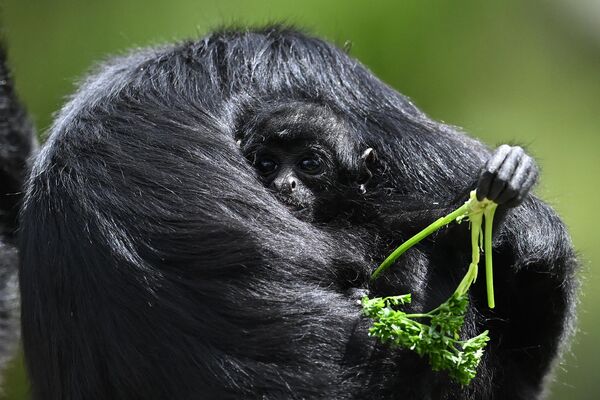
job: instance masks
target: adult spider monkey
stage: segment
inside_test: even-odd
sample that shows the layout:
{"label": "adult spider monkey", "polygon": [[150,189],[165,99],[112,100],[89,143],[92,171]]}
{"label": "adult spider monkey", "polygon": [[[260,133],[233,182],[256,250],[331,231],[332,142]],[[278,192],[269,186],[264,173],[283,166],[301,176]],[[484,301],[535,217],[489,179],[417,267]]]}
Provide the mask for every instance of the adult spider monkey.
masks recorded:
{"label": "adult spider monkey", "polygon": [[[21,280],[23,343],[34,399],[350,398],[530,399],[538,397],[574,316],[575,257],[563,223],[549,207],[528,193],[537,175],[535,164],[520,148],[501,146],[493,155],[481,143],[427,117],[409,101],[374,77],[365,67],[329,43],[286,28],[275,26],[253,30],[222,30],[200,40],[140,51],[108,62],[90,77],[56,118],[48,140],[33,166],[21,219]],[[356,294],[413,293],[414,307],[425,308],[439,304],[456,286],[468,264],[468,246],[460,226],[418,245],[377,283],[369,284],[369,275],[392,247],[441,213],[458,205],[472,188],[502,204],[506,213],[497,231],[495,246],[497,308],[487,309],[480,281],[474,287],[463,334],[490,329],[492,338],[474,381],[466,388],[458,387],[414,354],[381,346],[368,336]]]}

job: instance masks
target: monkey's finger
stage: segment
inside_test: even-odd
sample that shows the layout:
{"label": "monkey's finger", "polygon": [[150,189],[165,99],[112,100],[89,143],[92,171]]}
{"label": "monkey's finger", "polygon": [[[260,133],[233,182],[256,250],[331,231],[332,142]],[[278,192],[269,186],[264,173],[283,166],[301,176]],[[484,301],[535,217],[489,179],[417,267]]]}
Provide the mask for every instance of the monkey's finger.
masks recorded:
{"label": "monkey's finger", "polygon": [[503,144],[497,148],[491,157],[486,164],[486,170],[493,173],[498,171],[504,163],[508,155],[513,151],[513,147],[506,144]]}
{"label": "monkey's finger", "polygon": [[500,167],[491,185],[487,198],[491,200],[496,201],[501,193],[505,188],[507,184],[510,180],[514,173],[524,152],[521,147],[515,146],[517,147],[512,147],[509,153]]}
{"label": "monkey's finger", "polygon": [[524,184],[529,175],[530,171],[534,166],[533,160],[526,154],[524,154],[502,192],[498,196],[495,203],[502,204],[507,203],[516,198],[524,192]]}
{"label": "monkey's finger", "polygon": [[477,199],[481,201],[488,196],[494,177],[496,173],[505,160],[511,149],[509,145],[504,144],[497,148],[484,167],[482,172],[479,178],[476,191]]}
{"label": "monkey's finger", "polygon": [[528,171],[528,176],[524,183],[523,183],[522,187],[527,193],[534,186],[537,181],[539,174],[539,170],[534,160],[530,158],[531,165]]}
{"label": "monkey's finger", "polygon": [[521,189],[517,197],[506,204],[507,207],[515,207],[521,204],[526,198],[529,193],[536,182],[538,177],[539,172],[536,165],[532,159],[532,164],[528,171],[527,177],[521,187]]}
{"label": "monkey's finger", "polygon": [[530,167],[530,170],[526,180],[525,181],[522,186],[521,192],[519,196],[525,198],[532,188],[536,182],[538,177],[538,170],[534,163],[531,169]]}

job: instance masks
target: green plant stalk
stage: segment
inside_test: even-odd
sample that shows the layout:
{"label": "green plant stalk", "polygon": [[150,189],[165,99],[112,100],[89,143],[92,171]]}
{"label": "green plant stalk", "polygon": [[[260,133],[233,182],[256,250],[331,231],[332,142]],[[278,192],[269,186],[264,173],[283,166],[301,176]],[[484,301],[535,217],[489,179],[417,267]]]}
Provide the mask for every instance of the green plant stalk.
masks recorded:
{"label": "green plant stalk", "polygon": [[440,218],[412,237],[401,245],[388,256],[373,273],[370,280],[375,280],[380,274],[388,268],[406,251],[437,230],[449,224],[458,218],[467,214],[470,208],[470,202],[466,202],[465,204],[446,216]]}
{"label": "green plant stalk", "polygon": [[455,291],[456,294],[461,295],[465,295],[472,283],[476,280],[478,273],[478,266],[480,258],[480,242],[482,219],[482,214],[478,212],[469,215],[469,219],[471,224],[471,248],[472,252],[471,261],[467,272]]}
{"label": "green plant stalk", "polygon": [[495,306],[493,278],[492,246],[492,240],[493,220],[497,205],[496,203],[490,203],[484,210],[485,225],[484,244],[485,261],[486,271],[486,283],[487,291],[488,307],[492,310]]}

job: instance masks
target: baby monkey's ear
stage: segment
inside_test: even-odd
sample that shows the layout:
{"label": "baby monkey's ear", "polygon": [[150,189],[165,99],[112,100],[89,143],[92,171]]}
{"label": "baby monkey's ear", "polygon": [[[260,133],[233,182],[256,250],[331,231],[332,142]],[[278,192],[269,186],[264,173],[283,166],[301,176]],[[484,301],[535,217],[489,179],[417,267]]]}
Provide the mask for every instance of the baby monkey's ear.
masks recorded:
{"label": "baby monkey's ear", "polygon": [[361,193],[365,193],[367,184],[373,176],[372,172],[375,168],[375,165],[377,161],[377,154],[373,148],[367,148],[363,153],[360,158],[359,163],[359,172],[357,182],[359,184]]}

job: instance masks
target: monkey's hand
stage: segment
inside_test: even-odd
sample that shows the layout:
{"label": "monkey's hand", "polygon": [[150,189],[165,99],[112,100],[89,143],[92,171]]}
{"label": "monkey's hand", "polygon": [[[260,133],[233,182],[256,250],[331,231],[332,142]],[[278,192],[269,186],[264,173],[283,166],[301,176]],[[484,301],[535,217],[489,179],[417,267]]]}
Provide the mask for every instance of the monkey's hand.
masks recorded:
{"label": "monkey's hand", "polygon": [[492,155],[483,168],[478,181],[476,191],[477,199],[480,200],[486,198],[506,207],[514,207],[520,204],[526,197],[533,185],[536,183],[538,175],[538,168],[534,160],[528,155],[524,151],[521,147],[515,146],[511,146],[504,144],[497,148]]}

